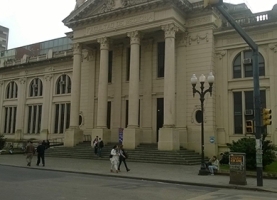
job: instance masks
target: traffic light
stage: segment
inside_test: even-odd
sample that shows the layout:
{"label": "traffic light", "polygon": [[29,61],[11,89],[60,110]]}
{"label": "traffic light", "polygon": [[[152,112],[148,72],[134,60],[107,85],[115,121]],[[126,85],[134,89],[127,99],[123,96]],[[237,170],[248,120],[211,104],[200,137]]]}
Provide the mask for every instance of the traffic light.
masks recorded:
{"label": "traffic light", "polygon": [[223,0],[204,0],[204,8],[210,5],[211,6],[219,5],[223,4]]}
{"label": "traffic light", "polygon": [[251,134],[255,133],[254,132],[254,127],[253,120],[246,120],[246,133]]}
{"label": "traffic light", "polygon": [[272,123],[271,118],[272,118],[271,113],[271,109],[264,108],[263,111],[263,125],[265,126],[273,124]]}

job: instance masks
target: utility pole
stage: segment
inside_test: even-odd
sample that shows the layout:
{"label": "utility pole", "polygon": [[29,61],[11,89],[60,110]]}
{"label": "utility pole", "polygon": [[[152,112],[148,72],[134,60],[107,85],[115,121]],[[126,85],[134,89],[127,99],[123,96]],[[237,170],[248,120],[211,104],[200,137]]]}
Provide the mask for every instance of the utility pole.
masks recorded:
{"label": "utility pole", "polygon": [[263,167],[262,160],[263,154],[262,145],[261,122],[261,110],[260,95],[259,72],[259,64],[258,66],[259,60],[258,62],[259,55],[258,46],[247,34],[236,22],[233,18],[223,7],[223,0],[204,0],[204,7],[210,6],[214,7],[218,8],[217,9],[226,19],[239,34],[251,48],[253,52],[252,57],[253,63],[252,61],[253,72],[254,94],[254,116],[255,126],[256,148],[256,158],[257,180],[257,186],[263,186]]}

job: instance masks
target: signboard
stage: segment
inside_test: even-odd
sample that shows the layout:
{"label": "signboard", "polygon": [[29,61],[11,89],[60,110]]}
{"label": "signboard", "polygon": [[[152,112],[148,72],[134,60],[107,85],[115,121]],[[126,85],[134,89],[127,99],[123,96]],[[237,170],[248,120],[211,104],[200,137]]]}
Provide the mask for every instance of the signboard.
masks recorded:
{"label": "signboard", "polygon": [[123,128],[119,128],[119,143],[122,144],[123,142],[123,131],[124,129]]}
{"label": "signboard", "polygon": [[215,141],[215,137],[214,136],[210,136],[210,143],[212,143],[212,145]]}
{"label": "signboard", "polygon": [[235,152],[233,153],[231,152],[229,156],[230,174],[230,182],[228,183],[232,184],[245,185],[247,184],[246,179],[246,166],[245,157],[245,153],[239,153]]}

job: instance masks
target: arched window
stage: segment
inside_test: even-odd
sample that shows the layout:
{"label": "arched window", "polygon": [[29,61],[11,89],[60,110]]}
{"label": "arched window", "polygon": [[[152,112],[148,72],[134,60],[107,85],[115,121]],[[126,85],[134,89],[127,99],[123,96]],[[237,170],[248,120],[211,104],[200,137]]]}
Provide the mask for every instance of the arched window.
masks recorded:
{"label": "arched window", "polygon": [[32,80],[29,86],[29,96],[31,97],[42,96],[43,92],[43,85],[41,79],[37,78],[36,78]]}
{"label": "arched window", "polygon": [[56,83],[56,94],[67,94],[71,93],[71,80],[69,76],[65,74],[63,75],[61,75],[58,79]]}
{"label": "arched window", "polygon": [[7,85],[6,92],[6,99],[10,99],[17,98],[18,92],[18,87],[16,83],[17,82],[12,81]]}
{"label": "arched window", "polygon": [[[240,52],[235,58],[233,64],[233,78],[242,78],[253,77],[252,57],[252,51],[242,51],[244,52]],[[264,76],[265,74],[265,64],[263,56],[259,53],[259,76]]]}

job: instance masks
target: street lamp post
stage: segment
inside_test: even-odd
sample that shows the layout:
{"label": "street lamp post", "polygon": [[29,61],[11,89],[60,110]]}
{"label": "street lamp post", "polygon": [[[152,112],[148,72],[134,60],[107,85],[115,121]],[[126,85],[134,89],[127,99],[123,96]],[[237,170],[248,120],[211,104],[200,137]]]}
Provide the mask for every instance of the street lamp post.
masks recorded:
{"label": "street lamp post", "polygon": [[193,89],[193,98],[195,95],[195,93],[198,93],[200,97],[201,107],[201,113],[202,117],[201,122],[201,167],[198,175],[207,175],[208,173],[208,171],[207,171],[204,159],[204,113],[204,106],[205,94],[209,92],[211,96],[212,94],[212,88],[214,81],[214,77],[212,73],[213,72],[210,72],[208,77],[207,80],[209,84],[209,88],[205,90],[204,89],[204,85],[206,78],[203,74],[199,77],[200,87],[201,90],[200,91],[195,88],[198,81],[198,79],[194,73],[192,77],[191,78],[191,82]]}

